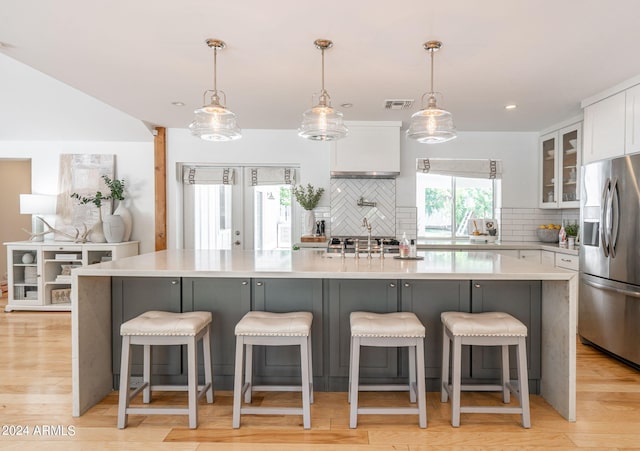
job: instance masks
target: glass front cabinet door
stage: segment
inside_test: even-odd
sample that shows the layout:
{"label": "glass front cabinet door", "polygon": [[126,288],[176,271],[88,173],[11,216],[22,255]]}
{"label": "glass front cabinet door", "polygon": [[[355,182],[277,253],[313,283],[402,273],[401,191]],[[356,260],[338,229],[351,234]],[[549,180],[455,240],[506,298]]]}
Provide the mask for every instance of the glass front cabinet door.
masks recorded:
{"label": "glass front cabinet door", "polygon": [[582,123],[577,123],[551,133],[541,136],[539,150],[541,182],[540,180],[539,199],[540,208],[579,208],[579,179],[581,159],[581,145]]}
{"label": "glass front cabinet door", "polygon": [[558,162],[558,153],[557,151],[558,133],[552,133],[541,137],[539,149],[540,153],[541,169],[540,198],[540,208],[557,208],[558,191],[556,181],[556,177]]}

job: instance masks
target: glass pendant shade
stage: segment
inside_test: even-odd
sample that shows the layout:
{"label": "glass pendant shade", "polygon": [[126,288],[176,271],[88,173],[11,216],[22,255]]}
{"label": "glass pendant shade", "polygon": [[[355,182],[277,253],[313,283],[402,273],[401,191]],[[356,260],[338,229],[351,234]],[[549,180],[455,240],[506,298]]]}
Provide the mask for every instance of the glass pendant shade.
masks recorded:
{"label": "glass pendant shade", "polygon": [[331,141],[343,138],[347,135],[348,131],[347,127],[343,124],[343,114],[329,106],[319,104],[304,112],[302,121],[298,135],[306,139],[321,141]]}
{"label": "glass pendant shade", "polygon": [[431,58],[431,90],[423,96],[423,103],[425,97],[428,96],[428,102],[427,107],[420,110],[412,115],[409,129],[407,131],[407,137],[416,140],[421,143],[433,144],[445,142],[456,138],[456,132],[451,113],[438,107],[436,103],[436,94],[433,89],[433,54],[441,48],[442,43],[438,41],[429,41],[424,44],[425,50],[429,51]]}
{"label": "glass pendant shade", "polygon": [[318,141],[331,141],[340,139],[344,137],[348,134],[348,130],[343,121],[343,114],[332,108],[329,95],[324,86],[324,51],[333,45],[332,41],[323,39],[319,39],[314,42],[315,47],[322,51],[322,87],[319,96],[318,104],[307,110],[303,114],[302,123],[298,130],[298,135],[303,138]]}
{"label": "glass pendant shade", "polygon": [[205,102],[207,93],[211,93],[211,98],[210,103],[194,111],[195,115],[194,119],[189,126],[191,133],[195,136],[208,141],[219,141],[217,142],[236,140],[241,138],[241,131],[237,124],[236,115],[224,106],[221,102],[220,96],[222,96],[226,104],[226,96],[223,91],[217,91],[217,74],[216,69],[217,55],[217,51],[222,49],[227,45],[222,41],[213,39],[209,39],[205,42],[209,47],[214,49],[214,86],[213,90],[208,90],[204,92]]}
{"label": "glass pendant shade", "polygon": [[435,97],[433,97],[433,101],[429,100],[429,106],[413,114],[411,118],[410,128],[406,132],[408,137],[416,140],[421,143],[433,144],[445,142],[456,138],[456,133],[451,113],[445,110],[438,108],[435,103]]}
{"label": "glass pendant shade", "polygon": [[204,140],[211,141],[229,141],[241,138],[241,131],[238,127],[235,114],[221,105],[212,103],[195,110],[195,117],[189,128],[192,134]]}

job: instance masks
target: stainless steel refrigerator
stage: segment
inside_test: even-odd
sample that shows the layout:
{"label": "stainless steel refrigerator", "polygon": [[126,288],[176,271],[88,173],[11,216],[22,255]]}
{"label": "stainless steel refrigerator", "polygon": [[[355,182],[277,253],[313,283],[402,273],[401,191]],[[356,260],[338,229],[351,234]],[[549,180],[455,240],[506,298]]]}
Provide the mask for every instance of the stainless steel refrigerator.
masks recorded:
{"label": "stainless steel refrigerator", "polygon": [[583,342],[588,342],[640,368],[640,154],[591,163],[583,167],[583,183],[581,199],[581,234],[578,332]]}

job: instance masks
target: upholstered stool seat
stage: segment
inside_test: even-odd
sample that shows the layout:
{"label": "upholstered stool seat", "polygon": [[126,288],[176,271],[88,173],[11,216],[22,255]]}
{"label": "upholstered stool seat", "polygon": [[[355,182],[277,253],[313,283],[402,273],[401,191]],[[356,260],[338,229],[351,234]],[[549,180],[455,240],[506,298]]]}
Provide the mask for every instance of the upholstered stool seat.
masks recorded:
{"label": "upholstered stool seat", "polygon": [[[351,337],[349,390],[350,412],[350,428],[356,428],[358,414],[418,414],[420,427],[425,428],[427,423],[426,412],[426,403],[424,357],[424,348],[425,328],[414,313],[406,312],[383,313],[359,312],[351,312],[350,317]],[[359,385],[360,346],[387,347],[409,347],[409,384]],[[417,402],[417,407],[358,407],[358,397],[359,391],[409,391],[411,403]]]}
{"label": "upholstered stool seat", "polygon": [[[507,313],[497,312],[472,313],[458,312],[444,312],[440,315],[443,326],[443,352],[441,401],[446,402],[451,396],[452,404],[452,425],[457,428],[460,424],[460,413],[484,413],[521,414],[523,427],[530,428],[530,419],[526,344],[527,328],[522,322]],[[501,346],[502,362],[501,381],[500,385],[461,385],[461,349],[462,345]],[[510,403],[510,393],[513,392],[519,399],[520,407],[478,406],[460,406],[460,391],[501,391],[504,403]],[[514,385],[510,380],[509,367],[509,345],[517,346],[517,360],[518,384]],[[449,364],[452,368],[451,383],[449,379]],[[450,347],[453,342],[453,350],[450,363]]]}
{"label": "upholstered stool seat", "polygon": [[[253,311],[247,313],[237,324],[235,328],[236,342],[233,413],[232,428],[240,428],[240,414],[260,414],[303,415],[303,427],[308,430],[311,426],[310,413],[310,405],[313,401],[311,334],[313,315],[309,312],[299,312],[277,313],[258,311]],[[301,379],[301,384],[292,386],[276,385],[254,385],[252,372],[253,350],[253,345],[276,346],[286,346],[295,345],[300,347]],[[253,391],[302,391],[302,408],[286,407],[268,407],[242,406],[242,394],[246,404],[250,404]],[[244,371],[244,385],[241,379]]]}
{"label": "upholstered stool seat", "polygon": [[[189,428],[196,428],[198,423],[197,401],[205,394],[209,403],[213,402],[212,362],[210,344],[210,326],[213,315],[209,312],[196,312],[176,313],[160,311],[148,311],[122,324],[120,330],[123,341],[122,346],[118,420],[118,428],[126,428],[129,414],[185,414],[189,416]],[[151,385],[151,349],[152,345],[186,345],[188,358],[187,366],[188,374],[188,385],[184,386],[168,385]],[[142,407],[130,407],[130,401],[142,391],[144,404],[151,402],[151,391],[175,391],[188,391],[188,408]],[[144,345],[143,374],[143,384],[130,393],[131,345]],[[198,387],[197,343],[201,339],[203,344],[205,384]]]}

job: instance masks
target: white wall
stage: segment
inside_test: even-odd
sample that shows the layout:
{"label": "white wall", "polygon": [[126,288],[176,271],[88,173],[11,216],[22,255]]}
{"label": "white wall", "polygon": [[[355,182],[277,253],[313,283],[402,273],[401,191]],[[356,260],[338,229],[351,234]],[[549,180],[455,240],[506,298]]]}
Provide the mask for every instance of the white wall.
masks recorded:
{"label": "white wall", "polygon": [[[181,214],[178,195],[180,188],[180,177],[176,170],[177,163],[203,163],[251,165],[299,165],[296,184],[305,184],[310,183],[316,187],[324,187],[326,191],[320,201],[319,206],[329,206],[329,170],[330,144],[326,142],[313,142],[297,137],[297,130],[243,130],[242,139],[230,142],[214,142],[204,141],[192,136],[187,129],[167,129],[167,234],[169,248],[183,247],[179,237]],[[294,212],[294,237],[299,236],[297,216]]]}
{"label": "white wall", "polygon": [[[116,162],[116,177],[125,180],[127,186],[126,191],[130,202],[129,206],[133,216],[132,240],[140,240],[140,253],[155,251],[155,225],[154,158],[153,143],[129,142],[56,142],[0,141],[0,158],[30,158],[32,171],[32,192],[40,194],[58,194],[59,155],[64,153],[105,154],[114,154]],[[47,239],[52,239],[52,235],[47,235]]]}
{"label": "white wall", "polygon": [[417,158],[442,158],[501,159],[503,163],[502,190],[502,207],[525,208],[538,208],[538,162],[537,157],[538,133],[530,132],[459,132],[457,138],[449,142],[432,145],[422,144],[407,140],[402,133],[401,160],[401,174],[397,180],[397,205],[402,207],[415,206],[415,170]]}
{"label": "white wall", "polygon": [[[180,247],[180,203],[176,195],[179,191],[180,180],[176,170],[177,163],[194,163],[199,162],[229,164],[269,164],[300,165],[297,184],[310,183],[317,187],[323,187],[328,191],[330,179],[330,143],[312,142],[298,138],[296,130],[243,130],[242,140],[225,143],[206,142],[195,138],[185,129],[168,129],[167,134],[167,203],[168,248]],[[538,165],[537,158],[538,134],[529,132],[517,133],[487,132],[461,132],[456,140],[443,144],[427,145],[408,141],[401,133],[401,175],[397,178],[396,191],[397,205],[401,207],[415,207],[415,162],[417,158],[431,157],[452,158],[494,158],[503,160],[503,207],[520,207],[537,208]],[[329,197],[326,193],[320,201],[320,206],[329,207]]]}

